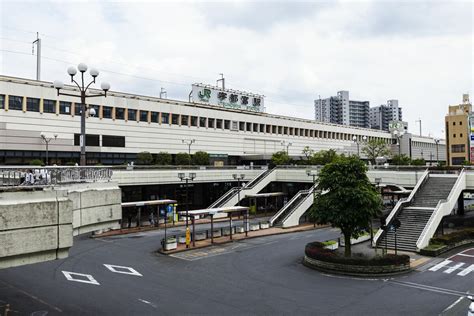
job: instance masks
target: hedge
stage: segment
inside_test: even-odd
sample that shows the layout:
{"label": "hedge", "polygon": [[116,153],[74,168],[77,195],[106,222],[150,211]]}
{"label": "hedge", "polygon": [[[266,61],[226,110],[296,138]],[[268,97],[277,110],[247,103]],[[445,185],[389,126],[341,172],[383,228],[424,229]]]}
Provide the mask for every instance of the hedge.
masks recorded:
{"label": "hedge", "polygon": [[408,265],[410,262],[410,257],[407,255],[399,255],[389,254],[385,256],[381,257],[366,258],[364,257],[346,257],[338,255],[337,253],[328,249],[323,248],[325,244],[318,242],[313,242],[307,244],[305,248],[305,254],[310,258],[317,260],[334,263],[350,265],[367,266],[378,266],[401,265]]}
{"label": "hedge", "polygon": [[474,239],[474,228],[468,228],[466,229],[454,232],[437,237],[433,237],[430,241],[431,244],[437,244],[452,245],[459,242],[464,241],[462,240]]}

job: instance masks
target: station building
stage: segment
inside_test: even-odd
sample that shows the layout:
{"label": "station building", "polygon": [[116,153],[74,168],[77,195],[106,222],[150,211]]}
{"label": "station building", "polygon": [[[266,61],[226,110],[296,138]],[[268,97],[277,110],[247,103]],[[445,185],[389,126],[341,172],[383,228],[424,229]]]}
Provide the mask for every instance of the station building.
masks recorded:
{"label": "station building", "polygon": [[[446,152],[444,141],[436,143],[433,138],[416,136],[405,132],[399,143],[390,132],[321,122],[293,117],[265,113],[259,102],[243,107],[212,105],[209,101],[215,91],[220,99],[228,90],[200,85],[192,85],[199,97],[183,101],[111,91],[105,97],[89,99],[86,124],[87,163],[92,165],[101,163],[105,165],[127,163],[135,160],[137,153],[147,151],[153,154],[167,152],[173,155],[188,151],[188,147],[184,141],[195,140],[191,147],[191,154],[197,151],[207,151],[215,164],[267,164],[274,152],[286,150],[293,159],[301,159],[303,147],[308,146],[315,151],[332,149],[345,154],[357,154],[357,143],[362,147],[364,139],[377,139],[387,143],[395,155],[400,151],[414,159],[423,158],[428,161],[445,160]],[[80,130],[80,109],[79,98],[58,95],[51,82],[46,82],[0,75],[0,164],[14,165],[26,164],[33,159],[45,159],[45,143],[41,135],[54,139],[49,144],[50,164],[65,164],[78,162],[80,154],[79,138]],[[65,85],[66,92],[77,93],[77,88]],[[432,155],[438,149],[438,158]],[[101,91],[91,89],[92,93]]]}

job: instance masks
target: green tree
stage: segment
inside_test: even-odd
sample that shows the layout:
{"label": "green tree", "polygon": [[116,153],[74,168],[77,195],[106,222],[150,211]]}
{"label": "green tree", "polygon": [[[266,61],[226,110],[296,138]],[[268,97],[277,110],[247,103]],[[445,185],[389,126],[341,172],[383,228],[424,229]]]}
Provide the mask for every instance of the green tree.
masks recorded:
{"label": "green tree", "polygon": [[368,141],[362,149],[362,153],[364,153],[370,161],[374,164],[376,163],[375,159],[378,157],[385,157],[390,155],[390,150],[387,145],[383,140],[379,140],[373,139]]}
{"label": "green tree", "polygon": [[43,165],[43,161],[39,159],[34,159],[30,161],[29,164],[29,165],[36,166],[41,166]]}
{"label": "green tree", "polygon": [[350,241],[351,237],[356,238],[365,230],[370,226],[370,220],[380,214],[382,202],[375,188],[370,182],[366,174],[367,168],[363,161],[353,155],[349,157],[338,157],[335,161],[324,166],[318,176],[318,190],[311,210],[310,215],[317,223],[322,224],[330,223],[334,227],[338,227],[344,236],[345,244],[345,257],[351,256],[351,245]]}
{"label": "green tree", "polygon": [[286,151],[279,151],[275,153],[274,153],[271,158],[272,164],[277,165],[286,165],[290,163],[291,161],[290,157],[289,156]]}
{"label": "green tree", "polygon": [[393,156],[392,160],[392,164],[397,165],[409,165],[411,162],[411,160],[407,155],[403,154],[401,156],[397,155]]}
{"label": "green tree", "polygon": [[417,166],[424,166],[426,165],[426,161],[422,158],[420,159],[413,159],[411,162],[412,165]]}
{"label": "green tree", "polygon": [[138,153],[136,159],[136,164],[139,165],[148,165],[152,164],[153,160],[153,157],[150,152],[144,151]]}
{"label": "green tree", "polygon": [[196,151],[192,157],[192,161],[194,165],[209,165],[209,155],[207,152],[201,151]]}
{"label": "green tree", "polygon": [[313,165],[325,165],[334,161],[339,157],[335,150],[331,149],[327,150],[322,150],[313,154],[313,155],[310,159],[309,163]]}
{"label": "green tree", "polygon": [[177,153],[175,157],[175,164],[178,165],[185,165],[190,164],[191,160],[191,156],[187,153],[183,152],[179,153]]}
{"label": "green tree", "polygon": [[166,152],[161,152],[157,154],[155,160],[155,164],[160,165],[171,165],[172,163],[172,155]]}

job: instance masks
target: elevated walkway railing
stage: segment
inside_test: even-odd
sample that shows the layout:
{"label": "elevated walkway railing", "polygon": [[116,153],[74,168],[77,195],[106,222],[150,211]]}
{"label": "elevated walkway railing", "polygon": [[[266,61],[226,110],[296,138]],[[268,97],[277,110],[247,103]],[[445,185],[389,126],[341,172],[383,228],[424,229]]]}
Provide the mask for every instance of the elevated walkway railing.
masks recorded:
{"label": "elevated walkway railing", "polygon": [[278,223],[280,222],[282,223],[288,216],[290,214],[303,202],[304,198],[313,193],[314,187],[313,185],[310,189],[305,190],[301,190],[277,212],[269,221],[270,225],[273,226]]}
{"label": "elevated walkway railing", "polygon": [[[401,210],[405,207],[410,205],[416,193],[422,186],[427,180],[429,176],[429,170],[425,168],[425,170],[410,194],[407,199],[400,199],[390,213],[386,219],[386,224],[387,226],[391,225],[393,221]],[[379,241],[386,235],[387,230],[379,229],[373,239],[373,246],[376,246]]]}
{"label": "elevated walkway railing", "polygon": [[36,167],[32,166],[30,167],[18,168],[0,167],[0,187],[29,186],[40,186],[73,183],[100,182],[111,181],[113,172],[110,168],[98,167],[81,167],[77,166],[71,167]]}
{"label": "elevated walkway railing", "polygon": [[447,198],[439,201],[435,209],[431,215],[421,234],[418,239],[416,244],[418,249],[422,249],[429,245],[429,242],[435,233],[443,217],[449,215],[454,208],[457,202],[457,200],[462,191],[466,189],[466,172],[463,168],[459,173],[458,177],[449,194]]}

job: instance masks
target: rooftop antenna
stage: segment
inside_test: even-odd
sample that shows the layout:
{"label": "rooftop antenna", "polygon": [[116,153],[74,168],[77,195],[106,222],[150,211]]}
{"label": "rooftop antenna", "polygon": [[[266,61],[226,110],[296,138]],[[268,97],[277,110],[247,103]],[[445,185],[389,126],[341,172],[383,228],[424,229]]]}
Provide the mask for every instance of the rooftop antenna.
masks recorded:
{"label": "rooftop antenna", "polygon": [[222,82],[222,89],[225,89],[225,79],[222,72],[221,74],[220,72],[221,79],[218,79],[217,82],[217,87],[219,83],[221,80]]}
{"label": "rooftop antenna", "polygon": [[421,137],[422,135],[422,122],[420,117],[419,119],[415,121],[415,123],[419,123],[420,135]]}
{"label": "rooftop antenna", "polygon": [[161,98],[163,98],[164,95],[164,98],[167,98],[167,91],[162,87],[161,86],[160,97]]}
{"label": "rooftop antenna", "polygon": [[39,34],[37,31],[37,38],[36,40],[32,42],[32,54],[34,54],[34,47],[35,43],[37,47],[37,63],[36,76],[36,80],[40,81],[41,65],[41,39],[39,38]]}

